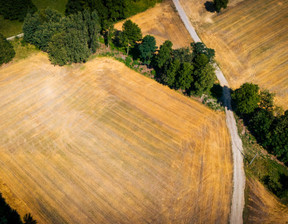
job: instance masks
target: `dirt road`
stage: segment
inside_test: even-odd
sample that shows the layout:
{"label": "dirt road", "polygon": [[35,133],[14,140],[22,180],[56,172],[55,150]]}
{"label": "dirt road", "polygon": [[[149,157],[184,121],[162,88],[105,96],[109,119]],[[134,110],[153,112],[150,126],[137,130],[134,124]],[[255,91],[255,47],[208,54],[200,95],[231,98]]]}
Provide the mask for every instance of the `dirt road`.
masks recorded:
{"label": "dirt road", "polygon": [[[233,157],[233,191],[231,207],[230,222],[234,224],[243,223],[243,219],[242,216],[244,207],[244,203],[245,175],[243,165],[243,159],[242,154],[243,150],[242,146],[242,142],[238,134],[236,123],[233,113],[231,109],[231,97],[229,85],[220,68],[215,64],[216,70],[216,75],[220,83],[224,90],[223,94],[225,106],[226,118],[227,126],[229,130],[231,136]],[[172,0],[184,24],[191,36],[195,42],[202,42],[189,20],[185,12],[179,2],[179,0]]]}

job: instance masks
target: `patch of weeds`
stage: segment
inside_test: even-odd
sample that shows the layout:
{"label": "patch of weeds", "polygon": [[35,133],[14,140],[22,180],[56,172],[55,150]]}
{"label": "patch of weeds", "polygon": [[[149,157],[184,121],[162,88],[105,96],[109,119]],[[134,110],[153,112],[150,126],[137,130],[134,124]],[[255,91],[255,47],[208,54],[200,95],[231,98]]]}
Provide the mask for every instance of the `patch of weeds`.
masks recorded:
{"label": "patch of weeds", "polygon": [[27,43],[22,39],[24,38],[16,38],[10,43],[12,44],[16,54],[14,60],[19,60],[24,59],[33,54],[34,53],[40,52],[41,51],[34,46],[34,45]]}

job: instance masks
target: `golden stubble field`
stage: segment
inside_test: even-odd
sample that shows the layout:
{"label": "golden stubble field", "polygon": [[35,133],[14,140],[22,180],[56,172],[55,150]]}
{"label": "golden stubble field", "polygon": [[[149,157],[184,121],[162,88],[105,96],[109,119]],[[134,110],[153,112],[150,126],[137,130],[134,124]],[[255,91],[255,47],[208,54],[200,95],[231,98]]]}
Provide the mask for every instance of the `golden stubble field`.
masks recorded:
{"label": "golden stubble field", "polygon": [[[153,35],[155,38],[158,46],[162,45],[166,40],[170,40],[173,44],[173,48],[175,49],[183,47],[188,47],[193,41],[181,20],[178,14],[175,10],[173,5],[172,0],[165,0],[161,3],[156,4],[156,6],[136,15],[129,18],[139,26],[142,30],[143,36],[148,35]],[[123,21],[115,24],[115,29],[122,30]]]}
{"label": "golden stubble field", "polygon": [[246,188],[248,189],[247,194],[248,192],[248,198],[246,202],[246,207],[249,213],[244,216],[244,223],[269,223],[286,224],[288,221],[288,207],[280,203],[276,198],[276,197],[266,190],[264,186],[258,181],[250,178],[247,179],[247,184]]}
{"label": "golden stubble field", "polygon": [[213,223],[217,222],[228,223],[232,188],[232,162],[229,137],[226,127],[224,113],[216,113],[200,104],[181,95],[127,68],[124,64],[109,58],[96,58],[83,65],[76,65],[61,67],[51,65],[46,55],[41,53],[0,68],[0,172],[1,176],[0,191],[13,208],[18,209],[21,215],[29,211],[41,223]]}
{"label": "golden stubble field", "polygon": [[204,4],[207,0],[180,0],[181,3],[203,41],[208,46],[215,49],[216,53],[216,59],[219,63],[226,77],[233,88],[238,88],[243,82],[251,82],[259,84],[261,88],[264,88],[276,93],[276,103],[286,109],[288,104],[288,35],[287,30],[288,18],[287,14],[288,6],[288,2],[281,0],[248,0],[242,1],[236,0],[232,1],[228,8],[218,15],[210,13],[205,10]]}

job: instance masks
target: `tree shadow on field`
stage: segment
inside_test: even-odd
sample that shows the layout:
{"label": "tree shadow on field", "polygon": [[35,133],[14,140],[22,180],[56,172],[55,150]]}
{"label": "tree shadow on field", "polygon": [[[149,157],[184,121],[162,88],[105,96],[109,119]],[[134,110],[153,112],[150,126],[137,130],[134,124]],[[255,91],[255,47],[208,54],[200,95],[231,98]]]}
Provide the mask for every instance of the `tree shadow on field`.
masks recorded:
{"label": "tree shadow on field", "polygon": [[210,1],[208,1],[204,3],[205,9],[209,12],[214,13],[216,11],[215,8],[214,3]]}

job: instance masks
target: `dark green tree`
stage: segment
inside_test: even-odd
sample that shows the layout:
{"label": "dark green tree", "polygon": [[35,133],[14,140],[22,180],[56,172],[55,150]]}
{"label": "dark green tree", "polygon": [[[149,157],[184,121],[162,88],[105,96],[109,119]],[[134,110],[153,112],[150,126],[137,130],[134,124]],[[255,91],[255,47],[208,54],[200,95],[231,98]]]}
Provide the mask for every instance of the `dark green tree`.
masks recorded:
{"label": "dark green tree", "polygon": [[223,7],[224,9],[227,8],[228,2],[228,0],[213,0],[214,6],[214,7],[216,11],[217,12],[219,13]]}
{"label": "dark green tree", "polygon": [[275,118],[273,123],[271,126],[271,142],[269,147],[271,151],[273,151],[281,160],[287,164],[288,162],[288,110],[286,110],[284,115],[283,115],[279,117]]}
{"label": "dark green tree", "polygon": [[95,10],[91,13],[87,10],[86,9],[83,13],[83,19],[87,29],[88,35],[88,44],[89,50],[90,48],[92,52],[95,53],[97,48],[99,47],[99,40],[100,24],[98,16],[96,11]]}
{"label": "dark green tree", "polygon": [[23,21],[28,12],[32,14],[37,11],[37,9],[35,5],[33,4],[31,0],[1,0],[0,3],[0,15],[3,15],[5,19]]}
{"label": "dark green tree", "polygon": [[42,23],[40,19],[40,17],[38,13],[32,15],[29,13],[28,13],[24,21],[23,26],[24,40],[29,43],[33,43],[33,41],[34,35],[38,28]]}
{"label": "dark green tree", "polygon": [[66,5],[65,14],[66,16],[76,13],[80,12],[84,10],[83,3],[83,1],[79,0],[69,0]]}
{"label": "dark green tree", "polygon": [[208,48],[201,42],[197,42],[195,43],[191,43],[191,45],[193,52],[193,57],[195,58],[199,55],[204,54],[208,57],[209,61],[209,62],[213,62],[213,60],[215,56],[215,50],[210,48]]}
{"label": "dark green tree", "polygon": [[49,41],[55,33],[59,32],[62,28],[60,23],[61,19],[61,15],[58,11],[51,9],[48,8],[44,10],[41,10],[33,15],[29,14],[27,16],[24,21],[23,28],[24,35],[24,39],[25,41],[35,45],[40,49],[46,51],[47,51]]}
{"label": "dark green tree", "polygon": [[143,39],[142,43],[140,44],[138,48],[140,53],[140,58],[145,64],[149,65],[151,61],[151,59],[157,48],[156,43],[156,41],[154,37],[149,35],[146,35]]}
{"label": "dark green tree", "polygon": [[183,62],[185,63],[181,63],[180,68],[177,73],[176,79],[176,83],[175,84],[177,89],[186,90],[190,88],[193,80],[193,75],[192,77],[194,67],[193,66],[193,65],[187,62]]}
{"label": "dark green tree", "polygon": [[249,121],[249,128],[260,144],[265,147],[269,146],[271,139],[271,133],[270,129],[274,118],[272,113],[264,109],[260,108],[254,112],[250,120]]}
{"label": "dark green tree", "polygon": [[181,63],[186,62],[192,63],[194,57],[190,48],[186,47],[187,48],[181,48],[173,50],[173,54],[174,58],[179,60]]}
{"label": "dark green tree", "polygon": [[5,37],[0,33],[0,65],[4,64],[2,63],[7,63],[13,59],[15,55],[15,53],[14,49],[12,45],[9,41],[7,41]]}
{"label": "dark green tree", "polygon": [[244,83],[239,89],[235,90],[235,91],[232,95],[232,99],[233,99],[236,105],[236,111],[240,114],[247,114],[251,113],[257,108],[260,101],[259,88],[259,86],[251,83]]}
{"label": "dark green tree", "polygon": [[91,51],[89,50],[86,37],[82,35],[82,32],[76,29],[72,28],[65,31],[66,32],[59,33],[53,36],[51,41],[49,44],[49,57],[52,63],[61,65],[73,63],[84,62],[88,59],[89,56]]}
{"label": "dark green tree", "polygon": [[[213,65],[206,63],[206,58],[208,61],[207,56],[203,61],[199,59],[199,62],[195,65],[197,65],[196,69],[193,74],[194,81],[193,81],[191,90],[193,94],[200,96],[204,93],[209,93],[214,84],[216,80],[215,69],[213,66]],[[200,57],[201,58],[202,58],[201,54]]]}
{"label": "dark green tree", "polygon": [[33,219],[32,215],[29,213],[27,214],[25,214],[24,218],[23,216],[24,224],[37,224],[37,221]]}
{"label": "dark green tree", "polygon": [[166,64],[163,72],[161,78],[161,82],[166,85],[167,85],[171,88],[173,88],[175,87],[176,77],[177,73],[178,75],[178,71],[180,68],[181,63],[180,62],[178,59],[174,59],[171,63]]}
{"label": "dark green tree", "polygon": [[205,67],[209,62],[208,56],[204,54],[200,54],[196,56],[194,60],[194,65],[197,69],[201,69]]}
{"label": "dark green tree", "polygon": [[168,61],[170,61],[173,52],[172,47],[173,45],[171,41],[167,40],[160,46],[160,49],[155,57],[155,64],[158,69],[158,70],[162,71],[161,70]]}
{"label": "dark green tree", "polygon": [[120,40],[122,44],[126,49],[127,51],[127,56],[129,53],[129,49],[134,46],[135,46],[136,42],[141,40],[142,38],[142,34],[141,30],[137,24],[132,22],[131,20],[127,20],[123,25],[122,28],[122,32],[120,38]]}

